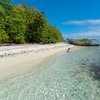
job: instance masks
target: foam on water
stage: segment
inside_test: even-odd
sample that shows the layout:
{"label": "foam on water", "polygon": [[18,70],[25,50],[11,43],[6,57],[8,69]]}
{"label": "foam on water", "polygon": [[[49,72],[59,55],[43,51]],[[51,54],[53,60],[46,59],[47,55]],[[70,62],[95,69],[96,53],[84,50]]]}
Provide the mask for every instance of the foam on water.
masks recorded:
{"label": "foam on water", "polygon": [[0,85],[0,100],[100,100],[100,56],[100,47],[89,47],[87,48],[82,48],[75,51],[69,52],[71,53],[65,53],[67,52],[60,53],[48,59],[36,68],[34,68],[27,72],[19,75],[17,75],[6,80],[1,82]]}

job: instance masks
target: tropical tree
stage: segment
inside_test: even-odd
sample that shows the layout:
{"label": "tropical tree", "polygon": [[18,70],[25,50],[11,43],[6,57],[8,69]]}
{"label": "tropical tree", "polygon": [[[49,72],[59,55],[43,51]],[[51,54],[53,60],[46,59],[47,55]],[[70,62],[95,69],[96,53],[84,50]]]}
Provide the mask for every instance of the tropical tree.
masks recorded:
{"label": "tropical tree", "polygon": [[10,42],[19,43],[23,43],[27,42],[34,43],[54,43],[63,41],[63,38],[60,31],[55,27],[51,25],[50,26],[46,18],[45,19],[45,15],[44,12],[39,12],[36,8],[32,7],[28,7],[27,5],[23,3],[23,4],[16,5],[10,4],[10,1],[12,0],[0,0],[0,43]]}

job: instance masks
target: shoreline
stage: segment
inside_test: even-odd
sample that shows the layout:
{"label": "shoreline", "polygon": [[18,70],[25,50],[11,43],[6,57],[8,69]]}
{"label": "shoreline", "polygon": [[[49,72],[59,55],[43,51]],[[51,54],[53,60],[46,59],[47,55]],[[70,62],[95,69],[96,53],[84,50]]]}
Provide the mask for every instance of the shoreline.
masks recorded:
{"label": "shoreline", "polygon": [[0,58],[9,56],[13,56],[18,54],[22,54],[32,52],[37,52],[48,49],[52,49],[58,47],[56,48],[61,47],[68,45],[70,44],[62,43],[57,43],[55,44],[47,44],[43,45],[35,44],[25,44],[19,45],[5,46],[1,46],[0,49]]}
{"label": "shoreline", "polygon": [[[9,48],[9,47],[6,47],[7,50],[7,54],[9,50],[11,52],[11,55],[9,55],[5,57],[5,56],[4,57],[0,57],[0,79],[3,79],[11,75],[11,74],[16,74],[21,72],[27,71],[28,69],[33,68],[35,66],[43,62],[46,59],[49,58],[50,56],[53,56],[55,54],[62,51],[66,51],[67,48],[72,48],[72,47],[75,47],[73,45],[68,45],[68,44],[62,43],[61,44],[59,43],[59,44],[52,44],[52,45],[41,45],[41,48],[40,48],[40,45],[39,46],[37,45],[37,46],[36,45],[32,45],[32,46],[30,45],[27,47],[27,50],[26,47],[24,49],[23,48],[21,50],[18,49],[16,49],[20,51],[18,54],[13,55],[13,53],[11,52],[11,50],[13,50],[14,51],[13,47],[12,49],[8,50],[7,48]],[[35,50],[34,48],[32,48],[32,46],[36,46]],[[29,47],[31,46],[31,49],[28,48]],[[34,50],[32,51],[32,49]],[[26,50],[26,52],[24,52]],[[5,47],[4,48],[5,48]],[[18,47],[17,47],[18,48]],[[22,51],[21,51],[22,50]]]}

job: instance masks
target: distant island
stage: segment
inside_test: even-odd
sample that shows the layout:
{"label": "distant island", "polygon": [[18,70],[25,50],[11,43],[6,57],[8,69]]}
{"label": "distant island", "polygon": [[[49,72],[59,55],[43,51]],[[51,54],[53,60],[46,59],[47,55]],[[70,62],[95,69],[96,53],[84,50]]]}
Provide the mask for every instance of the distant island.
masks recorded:
{"label": "distant island", "polygon": [[100,44],[98,44],[96,39],[69,39],[68,37],[67,42],[70,44],[81,46],[99,46]]}

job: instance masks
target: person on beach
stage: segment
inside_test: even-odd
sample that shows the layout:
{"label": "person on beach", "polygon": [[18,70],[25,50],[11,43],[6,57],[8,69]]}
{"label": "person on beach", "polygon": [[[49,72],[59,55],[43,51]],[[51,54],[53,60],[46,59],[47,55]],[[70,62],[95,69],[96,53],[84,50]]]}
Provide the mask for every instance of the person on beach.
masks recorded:
{"label": "person on beach", "polygon": [[68,53],[70,50],[70,48],[68,48],[67,51]]}

